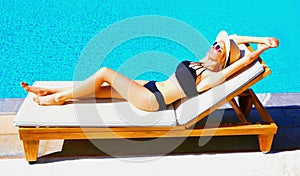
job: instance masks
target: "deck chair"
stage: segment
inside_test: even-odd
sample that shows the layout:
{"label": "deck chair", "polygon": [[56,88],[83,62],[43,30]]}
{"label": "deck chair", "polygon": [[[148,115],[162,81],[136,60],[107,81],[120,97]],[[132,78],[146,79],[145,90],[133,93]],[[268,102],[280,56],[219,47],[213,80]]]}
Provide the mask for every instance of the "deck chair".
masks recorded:
{"label": "deck chair", "polygon": [[[263,66],[263,61],[259,58],[256,62],[231,77],[222,84],[207,91],[193,98],[187,98],[176,102],[168,106],[167,110],[156,112],[146,112],[137,109],[125,101],[113,100],[82,100],[61,106],[38,106],[32,100],[33,94],[29,93],[23,103],[14,120],[14,124],[18,127],[19,136],[23,143],[26,160],[31,163],[36,161],[38,156],[39,140],[70,139],[106,139],[129,138],[153,138],[215,136],[252,135],[257,135],[261,152],[266,152],[270,151],[274,135],[277,131],[277,127],[273,120],[250,87],[268,75],[271,71],[267,66]],[[216,127],[208,128],[201,127],[194,125],[226,103],[230,103],[241,123],[237,125],[221,125]],[[264,123],[254,124],[248,123],[246,118],[235,98],[240,96],[249,97],[252,103],[256,108]],[[33,85],[50,87],[53,86],[69,86],[75,83],[70,81],[37,81]],[[239,46],[245,53],[253,51],[249,44]]]}

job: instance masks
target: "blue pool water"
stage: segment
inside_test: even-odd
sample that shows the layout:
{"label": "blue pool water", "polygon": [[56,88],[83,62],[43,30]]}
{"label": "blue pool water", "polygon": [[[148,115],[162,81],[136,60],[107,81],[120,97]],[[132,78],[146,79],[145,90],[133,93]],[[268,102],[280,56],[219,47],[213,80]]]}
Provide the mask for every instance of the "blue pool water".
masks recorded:
{"label": "blue pool water", "polygon": [[[164,80],[180,60],[190,59],[195,60],[205,54],[200,51],[195,55],[190,49],[179,42],[158,34],[136,36],[122,42],[104,54],[97,50],[91,55],[83,55],[83,51],[91,52],[87,46],[99,35],[105,36],[104,31],[119,24],[125,20],[139,17],[156,16],[169,19],[192,28],[199,32],[206,39],[201,43],[212,43],[219,30],[224,29],[230,33],[235,33],[241,35],[266,36],[277,36],[280,41],[280,47],[263,53],[262,57],[272,70],[272,74],[262,81],[256,84],[253,88],[258,93],[300,92],[299,54],[298,50],[300,34],[299,30],[300,8],[299,1],[295,0],[284,1],[280,0],[276,1],[270,0],[261,1],[213,0],[200,1],[196,0],[137,0],[133,1],[121,0],[105,0],[100,1],[86,0],[77,1],[73,0],[55,0],[51,1],[39,0],[0,0],[0,98],[24,98],[26,94],[19,86],[19,82],[24,81],[31,83],[37,80],[76,80],[83,79],[100,67],[106,65],[127,75],[132,78],[139,79],[147,79]],[[136,22],[134,29],[127,25],[117,29],[115,35],[107,35],[107,41],[104,37],[93,47],[100,50],[107,46],[113,46],[117,40],[123,41],[119,37],[130,33],[137,28],[141,27],[140,31],[148,31],[150,27],[162,29],[164,35],[175,36],[174,31],[179,31],[176,27],[171,27],[159,20],[156,23],[152,20],[151,25],[144,25],[145,21]],[[182,30],[182,36],[185,41],[198,39],[193,37],[189,38],[189,33]],[[191,43],[185,43],[192,47],[199,45]],[[143,72],[144,67],[147,71]]]}

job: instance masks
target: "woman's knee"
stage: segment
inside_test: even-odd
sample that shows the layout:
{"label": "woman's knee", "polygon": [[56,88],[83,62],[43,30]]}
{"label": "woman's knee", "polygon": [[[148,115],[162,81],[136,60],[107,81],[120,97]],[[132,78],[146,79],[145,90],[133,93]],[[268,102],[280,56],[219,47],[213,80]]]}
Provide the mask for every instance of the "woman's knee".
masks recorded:
{"label": "woman's knee", "polygon": [[99,69],[95,74],[97,78],[101,78],[101,80],[106,81],[111,79],[114,74],[113,70],[107,67],[103,67]]}
{"label": "woman's knee", "polygon": [[103,74],[107,72],[109,70],[111,70],[107,67],[102,67],[95,73],[99,74]]}

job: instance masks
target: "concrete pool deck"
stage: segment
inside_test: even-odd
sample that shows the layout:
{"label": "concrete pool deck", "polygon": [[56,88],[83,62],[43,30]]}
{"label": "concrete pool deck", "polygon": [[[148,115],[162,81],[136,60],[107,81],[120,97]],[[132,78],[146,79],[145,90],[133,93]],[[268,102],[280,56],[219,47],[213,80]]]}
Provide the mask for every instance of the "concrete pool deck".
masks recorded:
{"label": "concrete pool deck", "polygon": [[[202,147],[198,145],[199,138],[188,138],[179,146],[171,152],[166,155],[161,156],[159,148],[169,143],[173,139],[167,139],[157,144],[146,149],[141,149],[134,146],[122,145],[122,141],[114,140],[102,140],[101,142],[115,146],[124,146],[124,151],[115,150],[112,156],[101,151],[90,142],[86,140],[48,141],[42,141],[39,152],[40,157],[36,165],[29,165],[26,161],[24,157],[22,144],[18,136],[17,128],[13,126],[12,121],[24,99],[0,99],[0,175],[66,175],[70,174],[77,175],[99,172],[99,174],[113,174],[150,175],[166,173],[174,175],[202,173],[206,175],[289,175],[300,175],[300,93],[288,93],[286,94],[258,94],[259,98],[273,118],[278,126],[278,131],[274,139],[271,152],[267,154],[263,154],[259,151],[257,143],[257,138],[252,136],[218,137],[212,138],[209,143]],[[233,110],[227,110],[226,115],[231,116]],[[251,116],[255,117],[255,111],[253,111]]]}

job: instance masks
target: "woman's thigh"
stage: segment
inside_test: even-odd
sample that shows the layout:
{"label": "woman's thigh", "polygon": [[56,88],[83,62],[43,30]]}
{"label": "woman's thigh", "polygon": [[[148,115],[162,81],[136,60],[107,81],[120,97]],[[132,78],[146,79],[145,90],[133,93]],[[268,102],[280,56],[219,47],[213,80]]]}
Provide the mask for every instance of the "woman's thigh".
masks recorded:
{"label": "woman's thigh", "polygon": [[[127,91],[134,90],[134,92],[132,93],[128,93],[131,95],[128,97],[128,101],[132,103],[135,106],[140,109],[148,111],[155,111],[159,108],[158,105],[155,95],[152,93],[146,88],[143,86],[149,81],[141,80],[135,80],[133,84],[131,84],[131,88]],[[90,95],[90,97],[103,98],[110,98],[125,99],[121,94],[110,85],[108,84],[104,84],[98,89],[97,89],[93,95]]]}

